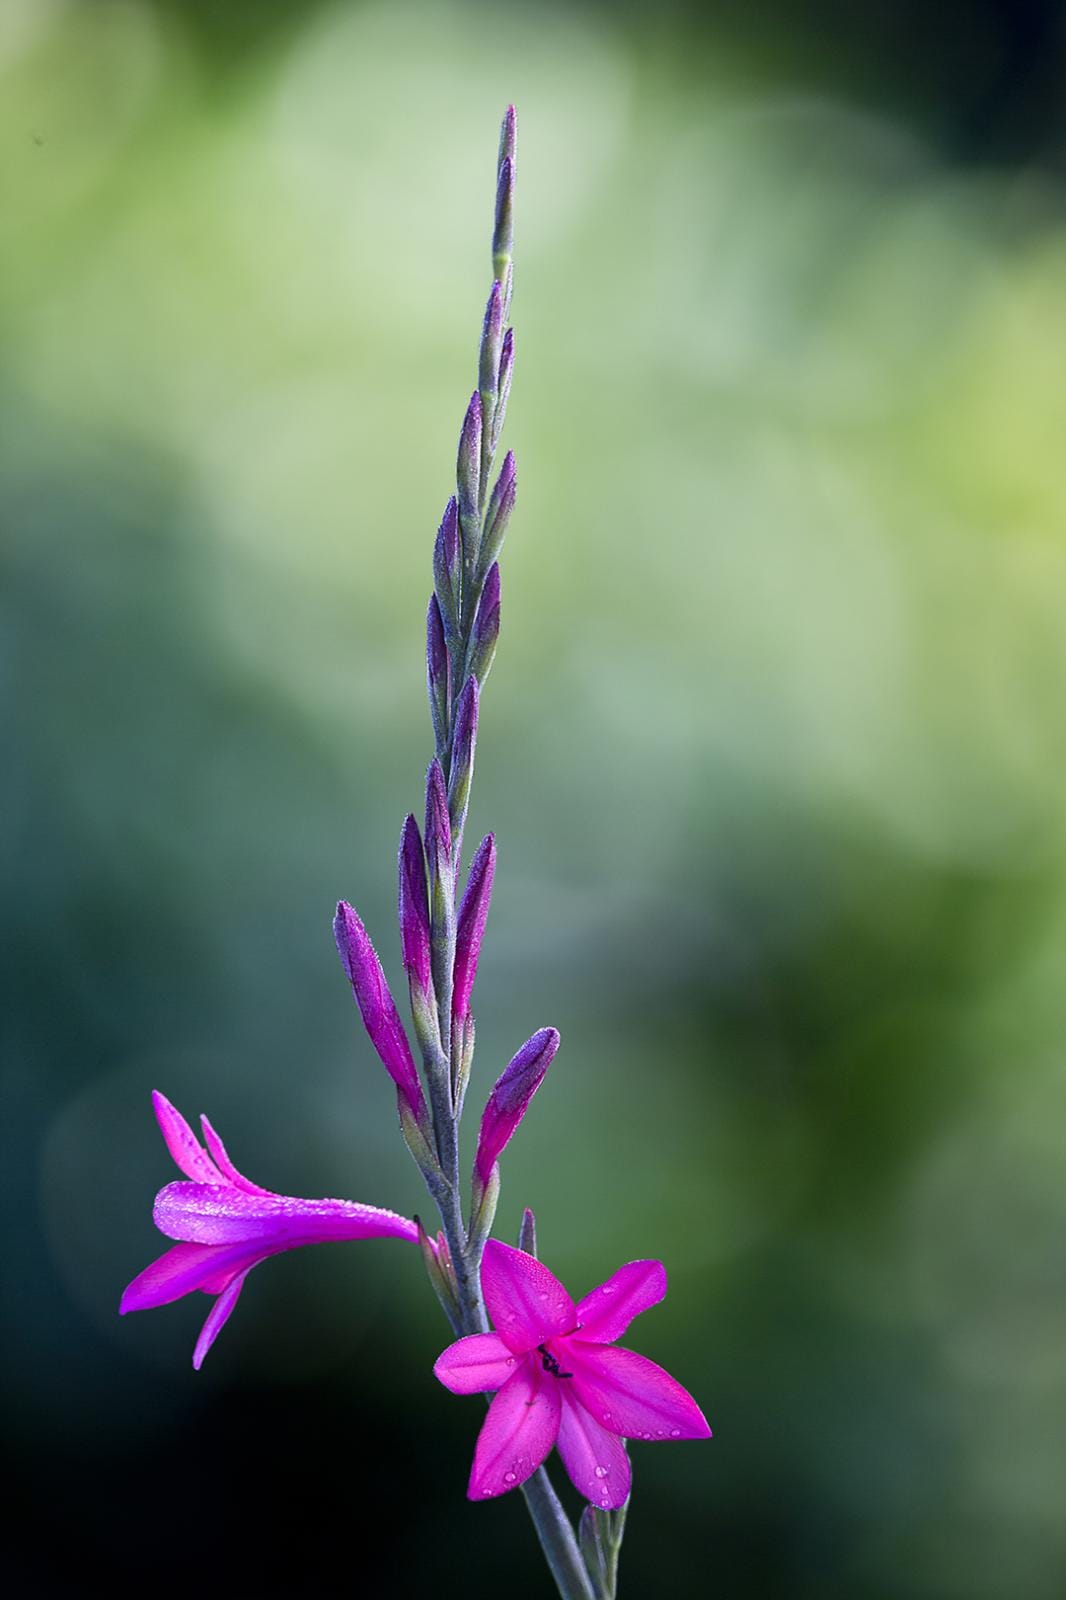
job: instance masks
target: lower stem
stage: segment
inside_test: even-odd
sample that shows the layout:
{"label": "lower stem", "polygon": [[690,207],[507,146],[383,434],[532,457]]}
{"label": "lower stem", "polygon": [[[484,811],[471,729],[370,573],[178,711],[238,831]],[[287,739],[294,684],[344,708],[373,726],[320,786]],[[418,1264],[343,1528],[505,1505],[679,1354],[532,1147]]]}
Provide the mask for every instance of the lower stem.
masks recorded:
{"label": "lower stem", "polygon": [[572,1526],[542,1465],[522,1486],[522,1492],[545,1558],[554,1578],[562,1600],[596,1600],[579,1550]]}

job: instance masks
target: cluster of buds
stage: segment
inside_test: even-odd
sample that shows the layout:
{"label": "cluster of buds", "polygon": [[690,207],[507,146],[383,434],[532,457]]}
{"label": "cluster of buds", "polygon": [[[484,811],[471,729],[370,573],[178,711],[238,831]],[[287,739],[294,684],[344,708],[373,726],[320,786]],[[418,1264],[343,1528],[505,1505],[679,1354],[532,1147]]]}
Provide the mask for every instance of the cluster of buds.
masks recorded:
{"label": "cluster of buds", "polygon": [[[340,902],[333,932],[367,1035],[396,1088],[401,1132],[440,1214],[434,1237],[420,1221],[357,1202],[286,1197],[252,1183],[237,1170],[208,1120],[203,1119],[204,1144],[162,1094],[153,1102],[163,1137],[184,1178],[159,1192],[154,1215],[158,1228],[176,1242],[127,1287],[121,1310],[147,1309],[202,1289],[215,1298],[195,1348],[198,1368],[233,1309],[249,1271],[271,1254],[320,1241],[394,1237],[418,1243],[430,1280],[456,1336],[433,1370],[452,1392],[494,1394],[476,1445],[468,1493],[480,1499],[521,1487],[562,1600],[613,1600],[631,1470],[625,1439],[706,1438],[710,1431],[696,1401],[660,1367],[615,1343],[637,1314],[660,1301],[667,1290],[660,1262],[630,1261],[578,1303],[538,1259],[534,1214],[525,1210],[516,1250],[490,1238],[500,1190],[500,1160],[558,1052],[559,1033],[542,1026],[519,1048],[495,1083],[483,1110],[466,1208],[459,1164],[459,1128],[474,1058],[475,1027],[471,1004],[496,870],[495,835],[488,833],[472,856],[461,895],[462,847],[474,770],[481,693],[494,658],[500,627],[500,557],[517,490],[514,456],[508,451],[492,481],[513,373],[512,261],[516,123],[513,106],[504,117],[497,164],[492,283],[482,327],[476,381],[460,430],[455,492],[447,502],[436,538],[426,640],[427,689],[435,749],[426,774],[423,827],[412,813],[403,822],[398,859],[400,940],[420,1069],[373,943],[354,907]],[[571,1480],[590,1505],[576,1535],[541,1465],[556,1446]]]}

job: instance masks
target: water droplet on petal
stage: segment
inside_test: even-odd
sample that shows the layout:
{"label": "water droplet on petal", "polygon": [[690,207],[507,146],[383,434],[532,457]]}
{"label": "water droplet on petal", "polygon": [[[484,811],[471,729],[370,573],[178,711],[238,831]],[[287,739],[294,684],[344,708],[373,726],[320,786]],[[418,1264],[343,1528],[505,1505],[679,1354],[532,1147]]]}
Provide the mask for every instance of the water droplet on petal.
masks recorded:
{"label": "water droplet on petal", "polygon": [[606,1477],[609,1471],[608,1467],[601,1465],[597,1465],[595,1468],[595,1473],[596,1477],[601,1479]]}
{"label": "water droplet on petal", "polygon": [[609,1424],[612,1420],[612,1414],[609,1410],[602,1414],[602,1419],[605,1424]]}
{"label": "water droplet on petal", "polygon": [[670,1430],[670,1438],[679,1438],[681,1430],[676,1428]]}
{"label": "water droplet on petal", "polygon": [[507,1471],[504,1475],[504,1482],[510,1484],[516,1482],[516,1473],[512,1471]]}
{"label": "water droplet on petal", "polygon": [[615,1293],[615,1286],[610,1284],[605,1284],[601,1286],[601,1294],[608,1295]]}

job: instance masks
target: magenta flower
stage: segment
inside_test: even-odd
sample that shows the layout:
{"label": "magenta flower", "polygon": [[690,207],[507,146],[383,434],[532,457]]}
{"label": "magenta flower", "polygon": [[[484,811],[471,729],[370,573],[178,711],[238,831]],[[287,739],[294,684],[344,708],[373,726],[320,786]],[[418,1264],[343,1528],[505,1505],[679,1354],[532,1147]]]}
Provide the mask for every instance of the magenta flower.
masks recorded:
{"label": "magenta flower", "polygon": [[486,1305],[497,1332],[464,1337],[447,1348],[434,1366],[435,1375],[455,1394],[496,1391],[477,1441],[467,1496],[478,1499],[501,1495],[530,1478],[556,1444],[570,1479],[586,1500],[605,1509],[619,1508],[628,1497],[632,1473],[623,1438],[650,1440],[708,1438],[712,1433],[696,1401],[669,1374],[643,1356],[614,1344],[636,1315],[662,1300],[667,1289],[663,1264],[652,1260],[628,1263],[576,1305],[552,1273],[533,1256],[490,1239],[483,1257],[482,1286]]}
{"label": "magenta flower", "polygon": [[125,1288],[119,1314],[161,1306],[198,1289],[216,1297],[196,1344],[192,1362],[197,1371],[236,1304],[248,1272],[266,1257],[307,1244],[385,1236],[417,1240],[416,1223],[388,1210],[337,1199],[310,1200],[278,1195],[249,1181],[233,1167],[221,1140],[205,1116],[201,1118],[206,1149],[200,1144],[186,1120],[158,1090],[152,1094],[154,1112],[170,1154],[190,1182],[173,1182],[158,1192],[153,1209],[154,1223],[165,1236],[180,1241],[149,1265]]}

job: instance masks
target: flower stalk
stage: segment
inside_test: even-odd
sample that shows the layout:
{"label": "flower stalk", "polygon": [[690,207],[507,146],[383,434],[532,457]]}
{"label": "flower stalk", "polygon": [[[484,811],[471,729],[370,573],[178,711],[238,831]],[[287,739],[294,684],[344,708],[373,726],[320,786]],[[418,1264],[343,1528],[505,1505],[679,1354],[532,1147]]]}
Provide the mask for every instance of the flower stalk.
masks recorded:
{"label": "flower stalk", "polygon": [[[374,945],[355,908],[341,900],[333,923],[337,948],[369,1039],[395,1086],[401,1132],[439,1213],[439,1230],[360,1202],[280,1196],[247,1180],[234,1166],[210,1123],[202,1119],[204,1145],[165,1097],[153,1097],[161,1133],[186,1181],[168,1184],[156,1197],[155,1222],[176,1243],[128,1285],[120,1310],[146,1309],[200,1290],[215,1297],[193,1354],[198,1368],[236,1304],[249,1271],[272,1254],[314,1242],[392,1237],[415,1243],[455,1339],[434,1365],[437,1378],[454,1393],[492,1395],[476,1445],[468,1495],[478,1500],[520,1487],[561,1600],[613,1600],[632,1474],[625,1439],[707,1438],[711,1432],[696,1402],[666,1371],[616,1342],[636,1315],[664,1298],[667,1277],[660,1261],[630,1261],[578,1303],[538,1258],[534,1213],[525,1210],[516,1250],[491,1238],[501,1183],[500,1160],[543,1082],[560,1044],[555,1028],[537,1028],[499,1075],[483,1109],[465,1213],[459,1154],[459,1130],[477,1039],[471,1004],[496,872],[496,840],[490,832],[474,852],[460,896],[461,856],[475,766],[481,693],[494,659],[500,630],[500,557],[516,494],[515,459],[509,451],[492,482],[513,374],[512,296],[516,118],[510,106],[500,133],[492,249],[493,273],[478,349],[477,380],[459,431],[455,491],[446,504],[433,549],[433,589],[426,613],[426,680],[434,752],[426,773],[423,826],[410,814],[402,826],[398,857],[398,921],[420,1072]],[[553,1447],[588,1506],[576,1533],[542,1465]]]}

